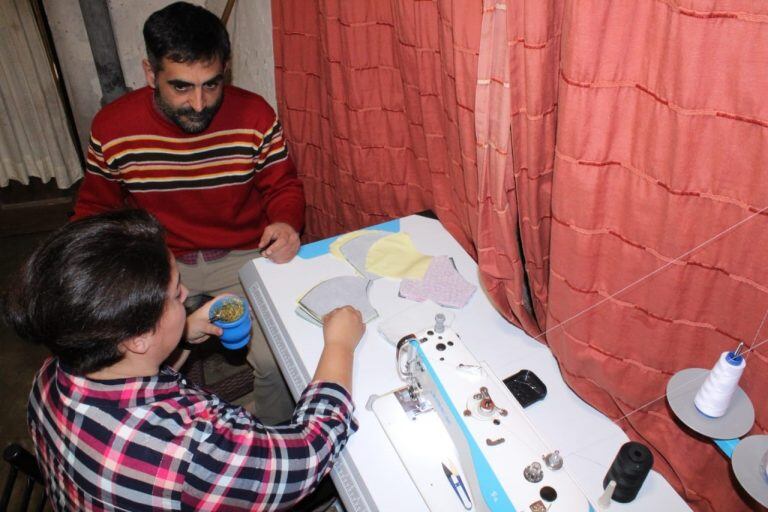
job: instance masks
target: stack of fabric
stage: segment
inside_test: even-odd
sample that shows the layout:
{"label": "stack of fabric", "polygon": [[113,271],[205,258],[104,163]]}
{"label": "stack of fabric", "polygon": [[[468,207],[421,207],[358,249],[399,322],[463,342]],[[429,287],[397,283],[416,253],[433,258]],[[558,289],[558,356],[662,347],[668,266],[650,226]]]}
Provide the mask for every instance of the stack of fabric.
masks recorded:
{"label": "stack of fabric", "polygon": [[441,306],[453,308],[463,308],[474,294],[476,287],[464,279],[457,270],[451,257],[445,256],[430,256],[418,251],[409,234],[370,230],[360,230],[341,236],[331,244],[330,251],[335,257],[349,263],[360,276],[346,276],[336,277],[319,283],[298,300],[297,313],[309,321],[320,325],[323,316],[335,308],[345,305],[352,305],[362,313],[365,323],[379,316],[368,300],[368,290],[372,281],[382,278],[401,279],[399,290],[400,297],[419,302],[430,300]]}

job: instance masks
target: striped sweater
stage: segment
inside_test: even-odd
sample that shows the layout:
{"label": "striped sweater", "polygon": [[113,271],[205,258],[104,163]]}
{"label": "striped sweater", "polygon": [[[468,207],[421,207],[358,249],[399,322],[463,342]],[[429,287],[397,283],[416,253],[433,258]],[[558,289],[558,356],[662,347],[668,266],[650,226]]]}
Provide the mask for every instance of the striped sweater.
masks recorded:
{"label": "striped sweater", "polygon": [[304,206],[303,189],[289,156],[281,127],[274,111],[259,95],[227,85],[220,109],[207,129],[197,134],[186,134],[153,107],[153,89],[145,87],[124,96],[102,109],[93,121],[85,175],[75,207],[75,219],[123,207],[139,207],[151,211],[166,228],[168,245],[176,256],[197,250],[216,249],[232,250],[256,248],[265,226],[275,222],[286,222],[299,232],[303,226]]}

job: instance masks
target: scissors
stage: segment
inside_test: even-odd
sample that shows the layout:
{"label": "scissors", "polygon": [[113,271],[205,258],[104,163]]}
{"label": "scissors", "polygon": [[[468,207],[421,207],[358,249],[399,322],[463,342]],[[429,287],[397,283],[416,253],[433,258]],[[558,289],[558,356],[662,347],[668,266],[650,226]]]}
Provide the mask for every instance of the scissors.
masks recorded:
{"label": "scissors", "polygon": [[444,472],[451,486],[465,509],[470,511],[472,508],[472,504],[466,488],[459,474],[447,467],[445,463],[441,463]]}

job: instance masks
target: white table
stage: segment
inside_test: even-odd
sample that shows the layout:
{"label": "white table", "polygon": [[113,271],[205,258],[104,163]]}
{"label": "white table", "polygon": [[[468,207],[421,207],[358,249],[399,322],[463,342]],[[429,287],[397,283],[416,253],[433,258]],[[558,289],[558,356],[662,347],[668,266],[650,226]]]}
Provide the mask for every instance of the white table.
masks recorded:
{"label": "white table", "polygon": [[[478,360],[488,362],[498,377],[504,378],[524,368],[534,371],[548,387],[548,397],[525,410],[544,437],[561,450],[568,468],[587,496],[595,502],[602,492],[602,481],[620,446],[629,440],[621,429],[574,394],[565,384],[549,349],[503,319],[493,307],[478,283],[477,265],[437,220],[414,215],[399,220],[400,231],[410,234],[417,248],[425,254],[452,256],[459,272],[479,288],[468,304],[457,312],[453,327]],[[403,385],[395,372],[395,348],[377,333],[377,323],[415,303],[397,296],[399,280],[383,278],[373,281],[369,296],[380,317],[371,322],[356,352],[353,381],[353,397],[360,429],[351,439],[331,475],[347,509],[354,511],[425,511],[426,506],[373,413],[364,408],[369,397],[386,393]],[[253,260],[240,270],[240,278],[294,397],[298,397],[311,378],[320,356],[323,342],[321,329],[300,318],[295,312],[297,299],[318,282],[340,275],[356,275],[351,266],[327,253],[308,258],[303,257],[324,244],[316,243],[303,247],[300,255],[288,264],[278,265],[264,259]],[[612,511],[691,510],[664,478],[652,471],[637,498],[630,504],[612,503]]]}

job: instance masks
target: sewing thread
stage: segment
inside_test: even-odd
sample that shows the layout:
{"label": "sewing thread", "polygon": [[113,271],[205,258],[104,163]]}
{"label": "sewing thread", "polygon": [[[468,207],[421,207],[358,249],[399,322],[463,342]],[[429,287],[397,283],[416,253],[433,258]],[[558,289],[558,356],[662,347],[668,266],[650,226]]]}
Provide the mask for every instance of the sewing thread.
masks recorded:
{"label": "sewing thread", "polygon": [[709,373],[705,381],[695,396],[694,403],[698,410],[709,417],[718,418],[725,414],[731,402],[733,395],[737,389],[739,380],[746,366],[743,355],[735,356],[733,352],[722,352],[714,367]]}

